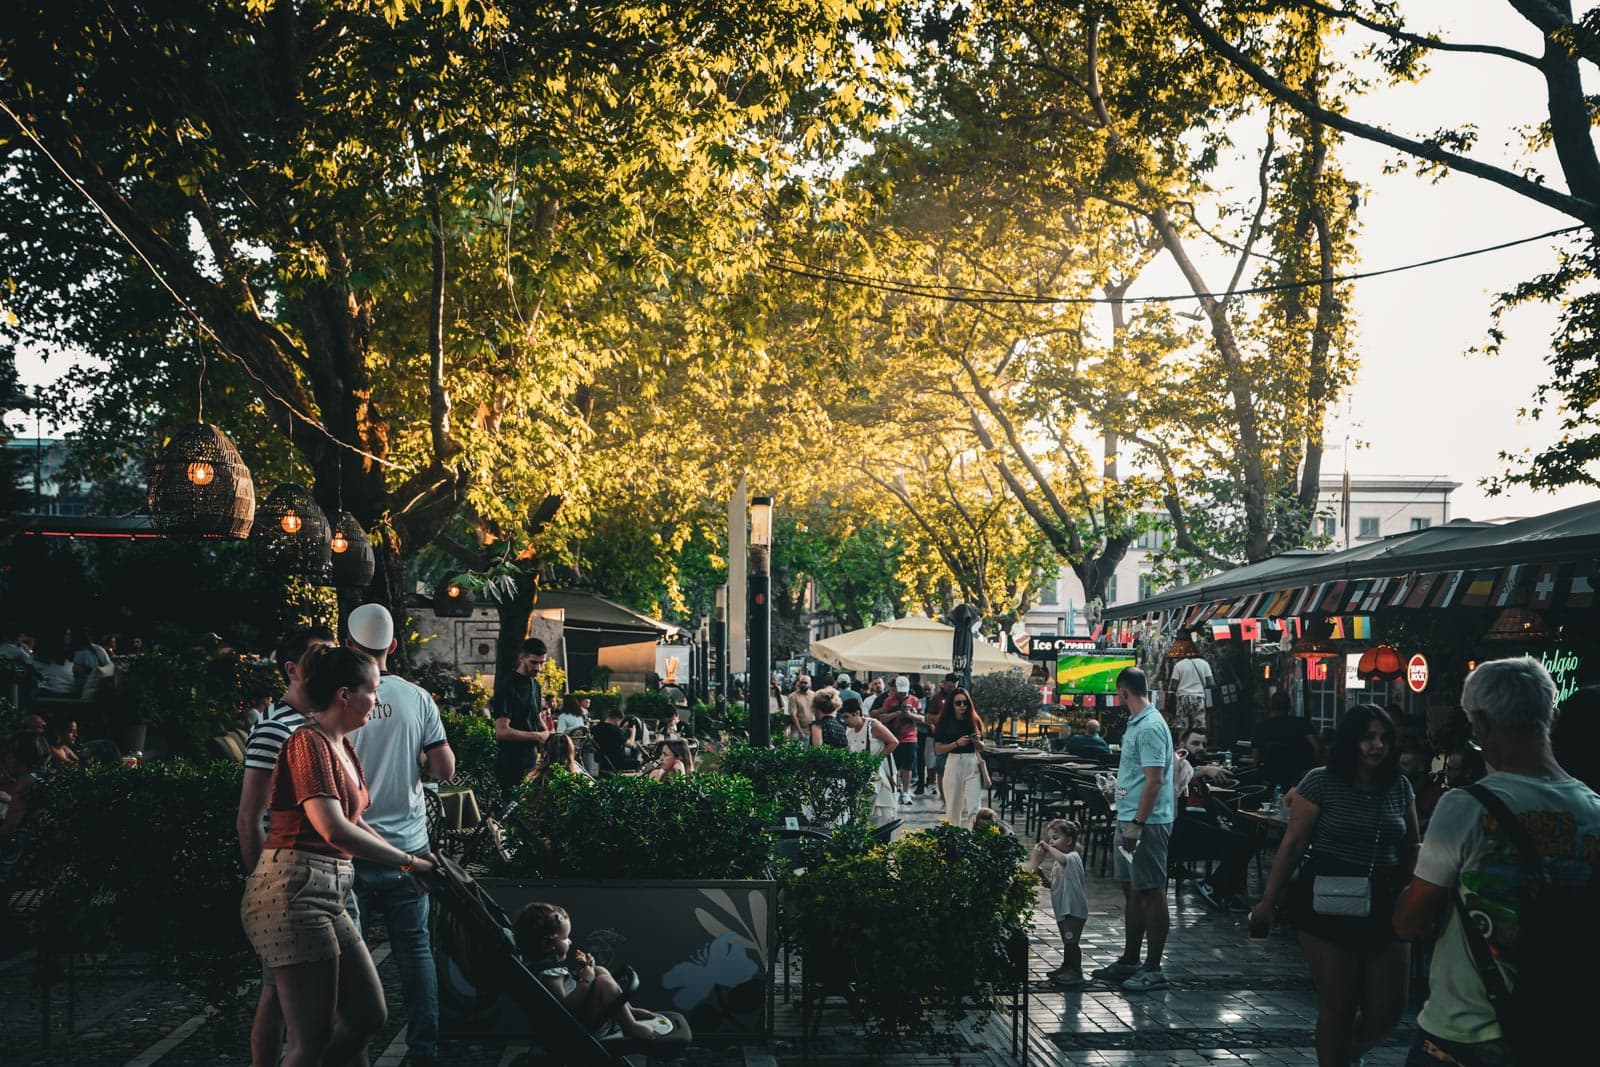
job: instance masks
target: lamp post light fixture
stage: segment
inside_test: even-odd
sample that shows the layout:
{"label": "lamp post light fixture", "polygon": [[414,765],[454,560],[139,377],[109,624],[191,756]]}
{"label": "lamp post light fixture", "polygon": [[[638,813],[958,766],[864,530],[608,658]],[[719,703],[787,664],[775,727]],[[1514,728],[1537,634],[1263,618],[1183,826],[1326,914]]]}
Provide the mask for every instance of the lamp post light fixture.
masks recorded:
{"label": "lamp post light fixture", "polygon": [[715,613],[711,626],[712,656],[715,660],[710,677],[714,679],[715,695],[714,703],[721,703],[725,709],[728,699],[728,666],[727,643],[728,617],[728,586],[725,582],[716,589]]}
{"label": "lamp post light fixture", "polygon": [[771,682],[771,628],[770,607],[773,501],[772,497],[762,496],[751,499],[749,606],[749,672],[747,689],[749,736],[751,747],[769,748],[771,740],[770,692]]}

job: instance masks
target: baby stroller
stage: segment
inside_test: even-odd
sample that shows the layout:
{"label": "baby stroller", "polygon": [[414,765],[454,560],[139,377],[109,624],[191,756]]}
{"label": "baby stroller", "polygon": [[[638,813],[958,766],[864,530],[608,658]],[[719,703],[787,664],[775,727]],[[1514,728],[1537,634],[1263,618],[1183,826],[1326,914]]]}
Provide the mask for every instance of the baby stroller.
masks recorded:
{"label": "baby stroller", "polygon": [[449,946],[450,962],[480,990],[496,990],[525,1013],[529,1024],[529,1038],[539,1049],[531,1062],[572,1067],[619,1064],[628,1056],[646,1055],[650,1061],[673,1059],[687,1049],[693,1039],[688,1023],[680,1013],[655,1012],[672,1025],[671,1032],[646,1040],[629,1039],[618,1033],[593,1033],[568,1011],[560,999],[532,972],[516,948],[512,921],[498,903],[453,861],[442,856],[428,883],[438,905],[438,923],[449,928],[440,942]]}

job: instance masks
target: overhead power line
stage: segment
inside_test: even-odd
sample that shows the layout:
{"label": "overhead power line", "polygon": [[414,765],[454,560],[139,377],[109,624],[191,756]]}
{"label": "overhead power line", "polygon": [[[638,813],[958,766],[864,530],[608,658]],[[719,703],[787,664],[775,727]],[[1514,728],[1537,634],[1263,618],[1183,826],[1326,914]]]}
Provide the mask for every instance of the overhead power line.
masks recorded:
{"label": "overhead power line", "polygon": [[883,277],[817,265],[781,256],[768,261],[771,267],[782,272],[828,282],[902,295],[938,299],[967,304],[1061,305],[1180,303],[1203,298],[1223,300],[1245,295],[1263,295],[1373,278],[1414,270],[1481,255],[1577,232],[1589,228],[1579,224],[1517,239],[1401,265],[1325,278],[1317,278],[1241,288],[1226,292],[1192,292],[1175,295],[1130,296],[1119,299],[1102,296],[1071,296],[1027,293],[946,283],[926,283]]}

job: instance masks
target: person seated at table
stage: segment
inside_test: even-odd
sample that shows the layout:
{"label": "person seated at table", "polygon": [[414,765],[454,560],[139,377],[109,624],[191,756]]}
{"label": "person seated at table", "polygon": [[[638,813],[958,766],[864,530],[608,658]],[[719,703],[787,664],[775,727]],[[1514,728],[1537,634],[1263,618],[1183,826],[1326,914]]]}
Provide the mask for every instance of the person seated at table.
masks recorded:
{"label": "person seated at table", "polygon": [[562,1002],[569,1012],[592,1031],[600,1034],[611,1023],[626,1037],[635,1040],[650,1040],[670,1032],[671,1024],[662,1029],[663,1017],[630,1006],[620,985],[607,968],[598,966],[590,955],[573,947],[571,920],[564,908],[550,903],[534,902],[525,906],[514,920],[514,935],[517,948],[536,977]]}
{"label": "person seated at table", "polygon": [[1319,758],[1316,736],[1309,721],[1295,716],[1292,698],[1288,691],[1280,689],[1273,693],[1268,704],[1268,718],[1258,725],[1252,744],[1254,758],[1261,771],[1261,781],[1270,788],[1279,787],[1286,791],[1297,785],[1307,770],[1316,765]]}
{"label": "person seated at table", "polygon": [[1232,782],[1223,769],[1207,763],[1205,731],[1192,728],[1183,731],[1174,760],[1174,796],[1176,813],[1169,849],[1173,859],[1189,861],[1216,861],[1211,876],[1195,880],[1195,888],[1210,909],[1225,912],[1230,906],[1247,907],[1248,864],[1255,850],[1253,838],[1223,826],[1209,806],[1210,785]]}
{"label": "person seated at table", "polygon": [[599,766],[602,771],[615,772],[638,769],[640,765],[636,741],[631,729],[624,729],[621,708],[611,708],[607,713],[604,721],[594,726],[590,732]]}
{"label": "person seated at table", "polygon": [[55,636],[51,628],[46,628],[42,633],[35,652],[33,668],[39,679],[33,694],[35,698],[75,698],[81,685],[74,673],[73,657],[66,644],[64,636]]}
{"label": "person seated at table", "polygon": [[575,729],[587,727],[588,722],[586,713],[590,702],[588,698],[580,698],[577,694],[569,693],[565,696],[560,714],[556,720],[556,731],[565,734]]}
{"label": "person seated at table", "polygon": [[631,731],[635,746],[641,750],[647,750],[654,740],[646,723],[636,715],[629,715],[624,718],[622,725],[625,733]]}
{"label": "person seated at table", "polygon": [[686,741],[679,739],[670,739],[663,742],[658,766],[649,773],[651,780],[660,781],[670,776],[693,773],[693,755]]}
{"label": "person seated at table", "polygon": [[534,770],[530,771],[527,777],[530,782],[540,782],[547,781],[555,769],[560,768],[575,776],[587,779],[592,777],[577,756],[576,745],[568,735],[553,732],[548,738],[541,752],[540,758]]}
{"label": "person seated at table", "polygon": [[660,729],[661,737],[666,740],[680,739],[682,725],[679,711],[674,707],[669,712]]}
{"label": "person seated at table", "polygon": [[11,735],[0,765],[0,790],[8,798],[0,804],[0,854],[11,855],[25,819],[30,798],[44,783],[44,772],[51,760],[51,748],[42,733],[24,730]]}
{"label": "person seated at table", "polygon": [[1065,750],[1068,754],[1092,757],[1110,757],[1110,747],[1107,741],[1100,735],[1101,725],[1098,720],[1090,719],[1084,724],[1085,733],[1071,735],[1066,743]]}
{"label": "person seated at table", "polygon": [[78,739],[78,724],[68,713],[53,716],[46,734],[49,743],[51,756],[56,763],[65,766],[77,766],[80,762],[80,757],[74,749]]}

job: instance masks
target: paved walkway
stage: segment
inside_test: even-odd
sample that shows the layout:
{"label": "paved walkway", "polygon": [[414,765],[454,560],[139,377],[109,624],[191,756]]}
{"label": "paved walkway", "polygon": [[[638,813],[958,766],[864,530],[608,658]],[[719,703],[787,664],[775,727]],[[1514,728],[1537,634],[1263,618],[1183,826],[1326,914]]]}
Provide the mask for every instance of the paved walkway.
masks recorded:
{"label": "paved walkway", "polygon": [[[1175,906],[1165,968],[1172,988],[1155,993],[1131,994],[1097,983],[1079,992],[1052,991],[1042,974],[1060,961],[1059,945],[1042,890],[1033,942],[1033,990],[1026,1032],[1031,1064],[1164,1064],[1199,1067],[1209,1064],[1312,1065],[1315,999],[1298,947],[1290,937],[1277,932],[1266,944],[1247,940],[1242,914],[1211,915],[1187,887]],[[215,1015],[132,959],[118,959],[78,974],[76,1033],[65,1032],[65,988],[55,987],[51,1047],[40,1044],[40,1003],[33,957],[0,951],[0,1061],[10,1067],[74,1064],[120,1064],[155,1067],[246,1063],[252,987],[241,992],[239,1011]],[[834,1003],[824,1012],[821,1038],[812,1048],[812,1062],[824,1066],[880,1062],[896,1067],[962,1064],[1011,1065],[1009,1025],[1003,1015],[971,1017],[937,1049],[903,1049],[885,1056],[870,1056],[842,1006]],[[1111,961],[1121,952],[1123,900],[1115,884],[1089,872],[1090,918],[1084,939],[1086,971]],[[786,1005],[779,993],[776,1041],[769,1049],[698,1049],[687,1062],[710,1067],[800,1063],[798,1000]],[[372,1047],[376,1067],[398,1067],[405,1062],[404,1014],[394,967],[381,944],[376,954],[392,1008],[390,1024]],[[447,1042],[440,1050],[445,1063],[504,1067],[526,1050],[516,1044]],[[1399,1067],[1411,1030],[1410,1016],[1390,1042],[1367,1056],[1367,1067]],[[904,811],[909,829],[930,825],[942,817],[942,806],[926,797]]]}

